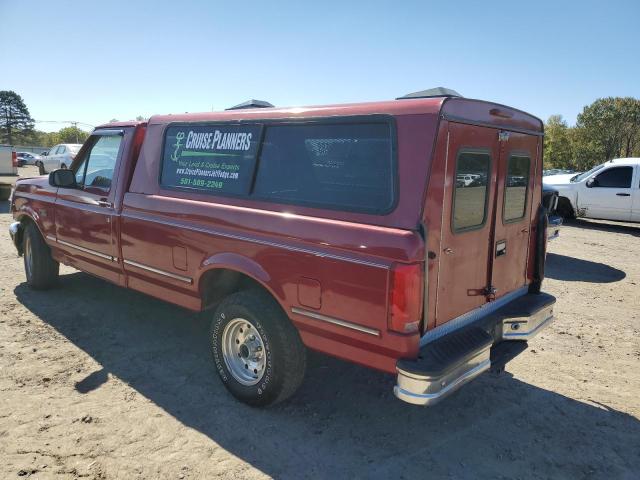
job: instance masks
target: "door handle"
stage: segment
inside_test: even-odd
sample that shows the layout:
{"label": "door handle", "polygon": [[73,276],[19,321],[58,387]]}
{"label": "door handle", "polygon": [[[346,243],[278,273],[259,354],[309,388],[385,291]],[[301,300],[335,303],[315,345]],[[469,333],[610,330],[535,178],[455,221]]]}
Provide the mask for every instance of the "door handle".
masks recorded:
{"label": "door handle", "polygon": [[102,200],[100,200],[97,202],[99,207],[112,208],[113,206],[114,205],[110,202]]}
{"label": "door handle", "polygon": [[617,196],[627,197],[631,195],[628,193],[616,193]]}

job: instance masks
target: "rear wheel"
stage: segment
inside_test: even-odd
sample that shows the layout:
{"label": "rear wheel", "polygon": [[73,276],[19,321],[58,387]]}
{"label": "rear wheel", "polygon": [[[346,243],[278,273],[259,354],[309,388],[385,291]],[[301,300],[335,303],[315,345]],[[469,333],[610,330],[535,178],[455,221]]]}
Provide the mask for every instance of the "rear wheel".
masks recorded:
{"label": "rear wheel", "polygon": [[36,225],[30,222],[26,226],[24,234],[23,249],[24,264],[27,281],[30,286],[35,289],[48,289],[55,285],[59,276],[59,263],[52,258],[50,249],[42,237]]}
{"label": "rear wheel", "polygon": [[225,386],[236,398],[252,406],[265,406],[280,402],[288,398],[297,390],[303,379],[306,366],[306,352],[298,333],[278,304],[265,292],[249,290],[236,293],[229,296],[216,309],[210,330],[210,340],[214,363],[219,375]]}

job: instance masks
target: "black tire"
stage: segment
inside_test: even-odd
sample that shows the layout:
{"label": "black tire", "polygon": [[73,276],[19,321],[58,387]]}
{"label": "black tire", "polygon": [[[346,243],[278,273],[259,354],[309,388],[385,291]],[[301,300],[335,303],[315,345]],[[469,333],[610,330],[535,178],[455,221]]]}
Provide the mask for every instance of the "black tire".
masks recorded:
{"label": "black tire", "polygon": [[[306,351],[297,331],[275,300],[264,292],[256,290],[246,290],[231,295],[222,301],[216,310],[211,324],[209,340],[215,367],[222,381],[231,394],[241,401],[252,406],[267,406],[283,401],[295,393],[302,382],[306,367]],[[242,384],[232,372],[225,358],[223,342],[229,339],[234,324],[238,327],[239,322],[246,322],[247,333],[255,329],[263,355],[264,366],[260,376],[253,385]],[[241,357],[237,362],[249,361]],[[239,343],[235,340],[227,344]]]}
{"label": "black tire", "polygon": [[37,227],[34,223],[30,222],[25,227],[23,242],[23,248],[24,264],[27,282],[32,288],[40,290],[48,289],[54,286],[57,282],[59,275],[59,263],[52,258],[50,249],[42,237]]}
{"label": "black tire", "polygon": [[67,167],[65,163],[62,163],[60,167],[62,169],[67,169]]}
{"label": "black tire", "polygon": [[41,175],[45,175],[46,173],[46,171],[43,163],[41,161],[38,166],[40,176]]}
{"label": "black tire", "polygon": [[571,219],[575,218],[575,213],[571,204],[569,200],[565,197],[559,197],[558,201],[558,205],[556,210],[557,214],[561,216],[566,219]]}

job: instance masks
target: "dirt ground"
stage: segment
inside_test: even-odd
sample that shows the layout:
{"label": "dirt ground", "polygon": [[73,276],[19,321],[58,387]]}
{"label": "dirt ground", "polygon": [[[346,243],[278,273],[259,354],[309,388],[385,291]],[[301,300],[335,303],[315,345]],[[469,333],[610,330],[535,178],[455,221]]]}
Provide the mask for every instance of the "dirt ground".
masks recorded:
{"label": "dirt ground", "polygon": [[125,290],[64,267],[59,288],[45,293],[28,289],[22,266],[6,233],[10,218],[6,201],[0,207],[0,478],[178,479],[205,478],[449,478],[458,479],[485,478],[640,479],[640,225],[580,221],[569,224],[550,246],[545,289],[557,297],[556,321],[497,377],[485,374],[442,403],[427,410],[400,402],[392,395],[393,377],[316,354],[310,354],[307,376],[299,393],[285,404],[262,411],[234,402],[217,378],[208,356],[205,320],[157,300]]}

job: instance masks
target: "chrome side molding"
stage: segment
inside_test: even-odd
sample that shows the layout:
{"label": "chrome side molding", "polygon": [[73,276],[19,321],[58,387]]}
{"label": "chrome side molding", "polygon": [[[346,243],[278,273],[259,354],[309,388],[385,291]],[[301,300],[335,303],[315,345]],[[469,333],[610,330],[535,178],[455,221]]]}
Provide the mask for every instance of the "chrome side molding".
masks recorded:
{"label": "chrome side molding", "polygon": [[68,242],[59,239],[51,236],[52,235],[47,235],[46,238],[51,241],[85,253],[114,262],[118,262],[118,258],[113,256],[84,247]]}
{"label": "chrome side molding", "polygon": [[296,307],[292,307],[291,310],[294,313],[325,322],[340,326],[378,337],[380,336],[380,331],[340,319],[328,316],[315,312]]}
{"label": "chrome side molding", "polygon": [[127,259],[123,259],[124,264],[132,266],[154,273],[174,279],[188,284],[192,284],[193,280],[192,278],[176,274],[159,269]]}

